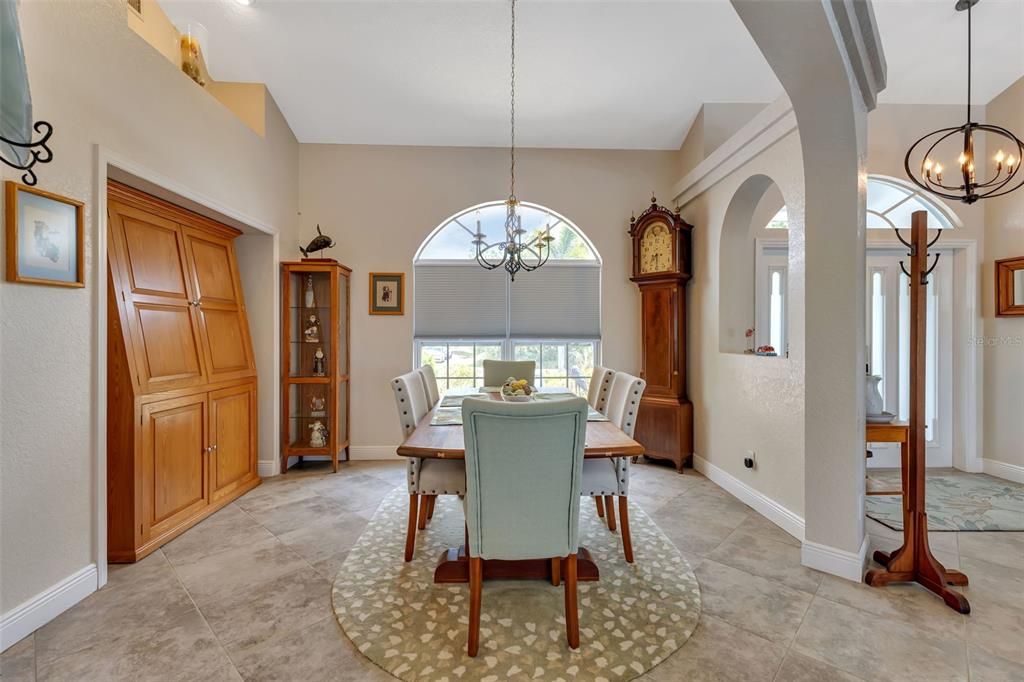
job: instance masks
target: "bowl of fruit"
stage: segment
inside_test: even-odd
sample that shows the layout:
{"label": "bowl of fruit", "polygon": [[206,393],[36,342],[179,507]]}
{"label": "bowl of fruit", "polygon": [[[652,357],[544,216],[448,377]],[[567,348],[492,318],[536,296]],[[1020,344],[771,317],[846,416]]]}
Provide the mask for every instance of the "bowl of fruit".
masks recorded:
{"label": "bowl of fruit", "polygon": [[531,400],[534,388],[530,386],[528,381],[524,379],[517,379],[513,377],[509,377],[501,388],[501,395],[504,400],[510,402],[526,402]]}

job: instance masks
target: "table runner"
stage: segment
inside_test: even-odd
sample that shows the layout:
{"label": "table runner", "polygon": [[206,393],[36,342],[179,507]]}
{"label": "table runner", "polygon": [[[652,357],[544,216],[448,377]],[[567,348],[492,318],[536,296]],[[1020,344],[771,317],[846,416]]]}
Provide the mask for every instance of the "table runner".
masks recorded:
{"label": "table runner", "polygon": [[[488,394],[480,393],[467,393],[453,394],[449,393],[442,398],[434,412],[431,423],[434,426],[462,425],[462,401],[467,397],[486,398]],[[567,392],[557,392],[546,391],[534,393],[535,400],[551,400],[571,398],[575,395]],[[588,422],[601,422],[608,421],[607,417],[588,405]]]}

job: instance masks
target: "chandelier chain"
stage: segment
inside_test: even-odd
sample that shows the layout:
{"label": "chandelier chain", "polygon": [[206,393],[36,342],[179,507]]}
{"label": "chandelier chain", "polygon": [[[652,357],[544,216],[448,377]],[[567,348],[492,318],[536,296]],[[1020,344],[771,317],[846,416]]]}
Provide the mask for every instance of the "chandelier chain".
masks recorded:
{"label": "chandelier chain", "polygon": [[511,56],[510,79],[510,102],[511,106],[510,125],[510,135],[511,139],[510,150],[510,200],[515,200],[515,37],[516,33],[515,28],[516,16],[515,12],[516,4],[516,0],[511,0]]}
{"label": "chandelier chain", "polygon": [[972,20],[971,5],[974,3],[969,3],[967,9],[967,24],[968,28],[967,45],[967,123],[971,123],[971,113],[972,59]]}

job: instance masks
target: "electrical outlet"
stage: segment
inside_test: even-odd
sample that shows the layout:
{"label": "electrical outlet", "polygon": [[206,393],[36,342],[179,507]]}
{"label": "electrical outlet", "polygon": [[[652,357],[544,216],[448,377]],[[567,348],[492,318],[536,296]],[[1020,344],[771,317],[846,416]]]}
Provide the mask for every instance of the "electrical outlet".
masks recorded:
{"label": "electrical outlet", "polygon": [[756,454],[753,450],[748,450],[745,457],[743,462],[745,467],[749,469],[754,469],[756,464]]}

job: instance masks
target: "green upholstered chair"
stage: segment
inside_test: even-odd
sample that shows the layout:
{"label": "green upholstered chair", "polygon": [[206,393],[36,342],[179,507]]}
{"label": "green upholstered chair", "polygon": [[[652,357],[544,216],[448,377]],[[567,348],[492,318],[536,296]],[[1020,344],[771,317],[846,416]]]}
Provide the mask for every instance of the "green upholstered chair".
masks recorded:
{"label": "green upholstered chair", "polygon": [[[447,460],[409,457],[408,462],[408,490],[410,497],[409,515],[404,559],[407,563],[413,556],[417,529],[423,530],[432,516],[437,495],[463,495],[465,491],[465,471],[463,463],[457,460]],[[408,438],[431,409],[422,374],[413,371],[394,378],[390,382],[394,395],[403,438]]]}
{"label": "green upholstered chair", "polygon": [[[583,466],[581,495],[595,498],[599,516],[605,519],[609,529],[614,532],[616,528],[614,501],[618,497],[619,522],[625,559],[629,564],[634,561],[628,515],[629,457],[590,459]],[[646,387],[644,380],[623,372],[615,372],[604,406],[604,411],[610,422],[616,425],[629,437],[633,437],[640,400]]]}
{"label": "green upholstered chair", "polygon": [[484,387],[497,392],[509,377],[514,377],[518,379],[526,379],[531,386],[535,384],[536,363],[532,361],[514,361],[482,360]]}
{"label": "green upholstered chair", "polygon": [[466,477],[466,515],[470,580],[469,656],[475,656],[478,650],[483,560],[552,559],[553,574],[565,573],[566,637],[572,649],[579,647],[579,626],[576,595],[576,572],[579,537],[579,500],[588,411],[587,403],[583,398],[524,403],[511,403],[469,398],[463,401]]}

